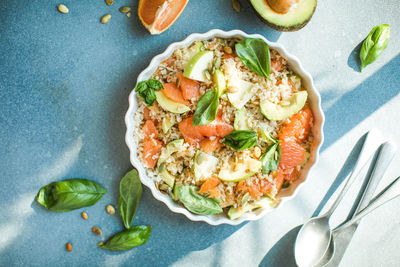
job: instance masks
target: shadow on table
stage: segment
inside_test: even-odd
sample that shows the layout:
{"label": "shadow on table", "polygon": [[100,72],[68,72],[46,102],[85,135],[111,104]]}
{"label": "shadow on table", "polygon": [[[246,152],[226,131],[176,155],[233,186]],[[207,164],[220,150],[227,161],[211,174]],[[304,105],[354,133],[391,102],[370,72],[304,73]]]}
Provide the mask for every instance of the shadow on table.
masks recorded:
{"label": "shadow on table", "polygon": [[[363,82],[353,90],[343,95],[338,101],[325,111],[326,121],[324,131],[325,135],[325,139],[322,151],[328,147],[369,116],[382,106],[400,93],[400,87],[396,86],[398,82],[397,78],[400,64],[400,55],[398,55],[389,62],[370,77]],[[325,90],[321,95],[324,102],[329,96],[329,90]]]}
{"label": "shadow on table", "polygon": [[353,49],[348,58],[347,65],[355,71],[360,72],[361,66],[360,58],[359,56],[362,45],[364,41],[364,40],[361,42]]}
{"label": "shadow on table", "polygon": [[[327,133],[323,150],[331,145],[353,127],[359,123],[395,96],[399,94],[400,90],[392,85],[396,83],[396,72],[400,63],[400,56],[397,56],[376,73],[353,90],[346,94],[333,105],[326,113],[326,122],[324,132]],[[288,232],[270,249],[258,266],[296,266],[294,256],[294,245],[298,232],[301,227],[301,225],[294,228]],[[366,135],[361,137],[353,148],[331,186],[311,217],[317,216],[321,211],[330,198],[348,175],[354,166]],[[354,108],[355,99],[365,99],[365,102],[358,101],[363,104]],[[341,125],[340,129],[336,125]]]}

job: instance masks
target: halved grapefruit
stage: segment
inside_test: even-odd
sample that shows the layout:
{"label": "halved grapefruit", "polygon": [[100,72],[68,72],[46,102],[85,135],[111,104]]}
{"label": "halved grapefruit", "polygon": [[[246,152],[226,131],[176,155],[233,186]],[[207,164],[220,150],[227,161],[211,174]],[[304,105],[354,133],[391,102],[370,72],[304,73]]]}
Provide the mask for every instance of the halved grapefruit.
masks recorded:
{"label": "halved grapefruit", "polygon": [[159,34],[163,32],[169,28],[176,20],[180,15],[184,9],[189,0],[140,0],[138,7],[138,14],[139,18],[144,26],[148,29],[151,34]]}

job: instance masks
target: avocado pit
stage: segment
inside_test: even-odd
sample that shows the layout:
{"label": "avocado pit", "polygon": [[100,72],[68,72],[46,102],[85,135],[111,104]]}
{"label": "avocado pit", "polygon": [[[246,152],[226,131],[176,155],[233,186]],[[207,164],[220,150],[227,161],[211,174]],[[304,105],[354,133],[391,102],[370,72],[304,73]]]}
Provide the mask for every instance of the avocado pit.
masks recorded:
{"label": "avocado pit", "polygon": [[294,4],[298,2],[300,0],[267,0],[268,4],[272,9],[278,13],[284,14],[288,13],[288,12]]}

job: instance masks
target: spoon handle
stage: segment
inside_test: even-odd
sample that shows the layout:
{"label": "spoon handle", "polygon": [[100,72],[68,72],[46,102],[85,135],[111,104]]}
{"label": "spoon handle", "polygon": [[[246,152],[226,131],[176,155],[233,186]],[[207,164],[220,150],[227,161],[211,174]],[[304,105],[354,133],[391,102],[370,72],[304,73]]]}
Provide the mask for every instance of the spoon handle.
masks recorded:
{"label": "spoon handle", "polygon": [[367,207],[366,207],[350,220],[338,227],[333,230],[333,233],[335,233],[346,228],[359,220],[366,215],[380,206],[399,196],[400,196],[400,177],[398,177],[378,194],[375,198],[371,200]]}
{"label": "spoon handle", "polygon": [[[326,212],[324,216],[330,217],[330,216],[334,211],[354,181],[353,176],[357,176],[359,174],[366,163],[365,160],[366,153],[367,155],[366,148],[366,144],[369,143],[369,139],[374,137],[371,137],[371,132],[368,132],[365,138],[360,151],[358,155],[358,157],[354,167],[350,174],[346,179],[345,183],[342,189],[334,202],[327,212]],[[369,158],[368,156],[367,159]]]}

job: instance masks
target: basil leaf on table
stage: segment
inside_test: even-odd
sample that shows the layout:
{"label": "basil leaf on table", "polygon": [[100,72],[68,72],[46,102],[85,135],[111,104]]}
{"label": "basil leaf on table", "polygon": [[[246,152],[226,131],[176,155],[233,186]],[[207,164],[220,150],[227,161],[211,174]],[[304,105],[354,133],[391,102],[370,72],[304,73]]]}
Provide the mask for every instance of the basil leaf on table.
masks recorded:
{"label": "basil leaf on table", "polygon": [[270,73],[270,57],[269,48],[267,44],[263,40],[259,39],[246,38],[236,44],[235,47],[236,53],[244,65],[249,69],[257,74],[261,76],[268,77]]}
{"label": "basil leaf on table", "polygon": [[373,28],[364,41],[360,52],[361,72],[363,71],[364,67],[374,62],[380,55],[387,46],[390,36],[390,25],[386,24],[382,24]]}
{"label": "basil leaf on table", "polygon": [[148,80],[139,82],[135,88],[135,90],[144,100],[147,106],[152,106],[155,100],[156,100],[156,96],[154,92],[155,90],[159,90],[163,89],[162,83],[159,81],[155,79],[150,79]]}
{"label": "basil leaf on table", "polygon": [[95,182],[85,179],[70,179],[63,181],[53,182],[41,188],[36,197],[37,202],[47,209],[57,212],[65,212],[95,204],[107,192],[102,186]]}
{"label": "basil leaf on table", "polygon": [[226,136],[225,137],[222,142],[225,144],[238,151],[242,151],[242,150],[251,148],[255,146],[257,142],[257,134],[255,131],[251,130],[238,130],[232,132]]}
{"label": "basil leaf on table", "polygon": [[[260,160],[262,164],[262,173],[265,174],[269,174],[270,171],[275,171],[277,168],[280,162],[281,158],[281,150],[279,141],[278,141],[270,147],[267,152],[264,153],[260,159]],[[275,153],[277,150],[278,154],[278,155],[276,159],[275,158]]]}
{"label": "basil leaf on table", "polygon": [[199,100],[197,104],[195,112],[193,116],[192,123],[193,126],[205,125],[211,122],[215,119],[218,109],[219,103],[219,99],[218,90],[216,89],[211,89],[206,92]]}
{"label": "basil leaf on table", "polygon": [[207,198],[197,193],[199,188],[195,186],[181,186],[177,188],[179,199],[188,210],[194,213],[202,215],[213,215],[218,214],[223,212],[223,211],[217,200],[213,199]]}
{"label": "basil leaf on table", "polygon": [[125,228],[127,229],[131,228],[132,222],[139,204],[142,193],[142,185],[139,177],[138,170],[134,169],[130,171],[121,179],[120,184],[119,209],[120,214]]}
{"label": "basil leaf on table", "polygon": [[131,228],[118,233],[114,235],[104,243],[98,245],[100,248],[109,250],[120,251],[128,250],[134,247],[144,244],[148,239],[152,230],[151,226],[142,225],[138,226],[135,226]]}

